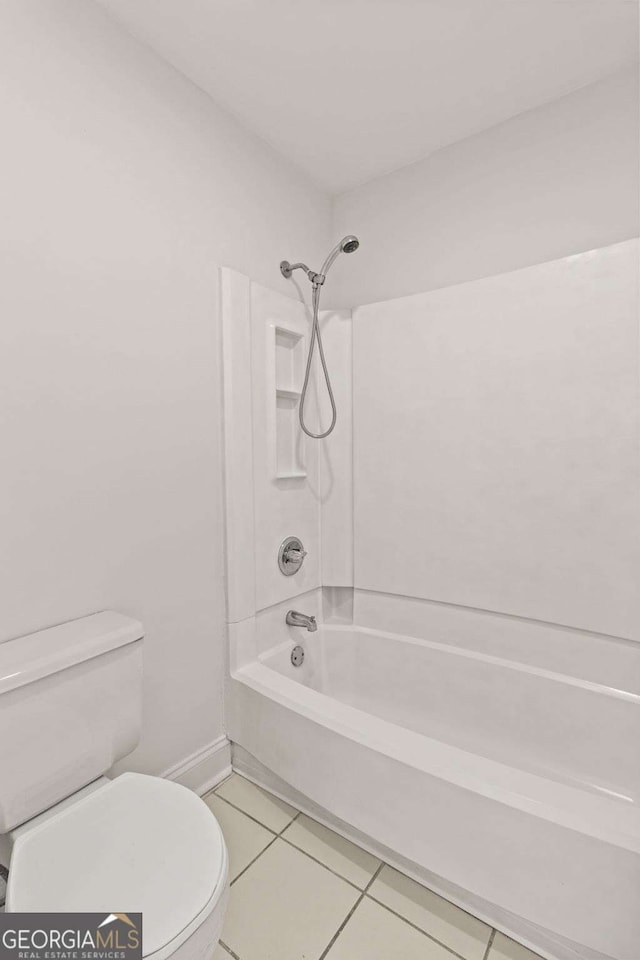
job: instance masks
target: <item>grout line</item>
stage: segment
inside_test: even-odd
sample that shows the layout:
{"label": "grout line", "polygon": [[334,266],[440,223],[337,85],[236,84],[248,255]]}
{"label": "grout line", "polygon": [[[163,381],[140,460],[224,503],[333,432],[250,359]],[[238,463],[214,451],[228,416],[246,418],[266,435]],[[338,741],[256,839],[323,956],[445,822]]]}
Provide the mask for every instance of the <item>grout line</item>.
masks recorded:
{"label": "grout line", "polygon": [[240,957],[226,944],[221,940],[219,940],[219,945],[235,960],[240,960]]}
{"label": "grout line", "polygon": [[234,809],[243,814],[258,825],[269,831],[273,835],[272,839],[248,865],[231,881],[230,885],[236,882],[236,881],[273,843],[276,839],[280,838],[294,849],[300,852],[335,876],[343,881],[361,893],[364,892],[362,888],[331,868],[321,861],[283,836],[287,829],[300,817],[302,812],[298,811],[294,817],[277,833],[269,827],[244,810],[225,798],[216,794],[218,798],[226,803]]}
{"label": "grout line", "polygon": [[491,932],[489,938],[486,950],[483,956],[483,960],[488,960],[497,930],[494,928]]}
{"label": "grout line", "polygon": [[382,860],[379,866],[374,873],[367,884],[363,891],[363,896],[366,894],[382,870],[386,864]]}
{"label": "grout line", "polygon": [[[282,831],[278,834],[266,827],[273,835],[271,840],[241,872],[242,873],[258,859],[273,843],[277,839],[281,839],[288,845],[325,869],[333,875],[361,893],[364,889],[345,877],[314,856],[295,844],[283,835],[289,827],[302,814],[299,811],[294,818],[284,827]],[[260,826],[265,826],[250,815],[244,814]],[[243,814],[245,812],[228,801],[224,801]],[[230,882],[235,883],[241,873]]]}
{"label": "grout line", "polygon": [[[361,893],[363,888],[354,883],[305,850],[294,843],[284,836],[285,831],[300,817],[302,812],[298,811],[294,817],[285,825],[279,833],[276,832],[232,802],[221,796],[218,798],[222,800],[230,806],[273,834],[273,838],[245,869],[257,860],[273,842],[273,840],[280,838],[290,846],[303,854],[335,876],[348,884]],[[230,882],[234,883],[238,878],[240,874]]]}
{"label": "grout line", "polygon": [[294,843],[281,834],[280,839],[299,852],[300,852],[335,876],[351,886],[362,894],[363,888],[359,886],[342,875],[322,861]]}
{"label": "grout line", "polygon": [[278,839],[278,835],[274,834],[272,838],[269,842],[231,881],[230,884],[231,887],[241,876],[243,876],[246,872],[273,843]]}
{"label": "grout line", "polygon": [[282,838],[287,829],[302,815],[302,811],[298,811],[289,823],[283,829],[280,833],[279,836]]}
{"label": "grout line", "polygon": [[[427,931],[417,925],[402,914],[393,909],[383,902],[378,900],[370,894],[366,894],[367,898],[379,906],[380,906],[405,923],[428,938],[428,939],[442,947],[459,960],[468,960],[464,956],[458,953],[450,946],[444,942],[438,939]],[[486,960],[486,954],[482,959]]]}
{"label": "grout line", "polygon": [[[269,842],[246,866],[246,867],[231,880],[229,886],[233,885],[265,852],[270,846],[274,844],[276,840],[280,838],[280,834],[277,834],[265,827],[270,832],[273,834],[272,838]],[[236,807],[228,801],[224,801],[226,802],[235,809],[242,813],[245,813],[239,809],[241,808]],[[299,810],[295,817],[289,822],[292,823],[301,815]],[[252,817],[249,818],[253,820],[261,826],[265,826]],[[287,824],[281,832],[287,829],[290,824]],[[245,815],[249,817],[250,815],[246,814]]]}
{"label": "grout line", "polygon": [[351,909],[334,934],[327,946],[318,959],[319,960],[324,960],[332,947],[364,898],[367,891],[371,886],[384,866],[382,861],[379,866],[370,879],[368,883]]}
{"label": "grout line", "polygon": [[237,811],[243,814],[255,823],[272,834],[275,838],[279,836],[297,819],[300,814],[300,811],[284,826],[280,832],[278,832],[269,827],[254,816],[248,813],[243,809],[227,799],[217,794],[216,797],[233,808]]}
{"label": "grout line", "polygon": [[[384,903],[373,896],[368,891],[385,865],[385,861],[381,860],[375,871],[363,889],[358,886],[317,858],[285,837],[284,833],[303,813],[299,810],[296,814],[278,833],[232,802],[216,793],[218,786],[212,792],[221,800],[272,834],[272,838],[269,842],[230,883],[230,887],[254,864],[277,839],[281,839],[291,847],[304,855],[359,892],[360,896],[347,915],[318,960],[324,960],[331,948],[361,902],[366,897],[432,941],[445,949],[458,960],[467,960],[462,955]],[[487,945],[482,960],[488,960],[497,929],[491,929]],[[219,942],[235,960],[241,960],[224,942]]]}
{"label": "grout line", "polygon": [[277,832],[260,821],[255,817],[224,797],[219,795],[216,793],[217,798],[237,811],[243,814],[255,823],[275,836],[278,836]]}

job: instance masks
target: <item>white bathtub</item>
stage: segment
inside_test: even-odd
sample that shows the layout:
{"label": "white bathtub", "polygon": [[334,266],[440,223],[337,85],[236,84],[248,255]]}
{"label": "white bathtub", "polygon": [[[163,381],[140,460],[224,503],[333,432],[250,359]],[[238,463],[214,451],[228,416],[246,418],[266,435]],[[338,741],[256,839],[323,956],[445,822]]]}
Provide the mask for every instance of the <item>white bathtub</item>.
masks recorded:
{"label": "white bathtub", "polygon": [[270,771],[290,797],[293,789],[313,807],[340,821],[376,850],[384,848],[397,864],[547,956],[636,960],[640,957],[640,772],[638,730],[640,697],[632,683],[618,689],[455,645],[348,627],[324,627],[314,634],[293,631],[307,653],[303,666],[295,669],[289,659],[294,640],[288,639],[233,671],[229,694],[230,738],[258,762],[254,770]]}

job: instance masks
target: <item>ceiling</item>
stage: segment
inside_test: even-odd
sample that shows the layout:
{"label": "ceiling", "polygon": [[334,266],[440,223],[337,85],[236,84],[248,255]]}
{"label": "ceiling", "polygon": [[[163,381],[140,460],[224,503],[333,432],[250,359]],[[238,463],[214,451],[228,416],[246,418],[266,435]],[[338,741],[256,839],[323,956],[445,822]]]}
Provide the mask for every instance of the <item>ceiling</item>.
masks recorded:
{"label": "ceiling", "polygon": [[99,0],[132,34],[141,39],[331,194],[339,193],[426,156],[444,146],[606,76],[638,57],[638,6],[635,0]]}

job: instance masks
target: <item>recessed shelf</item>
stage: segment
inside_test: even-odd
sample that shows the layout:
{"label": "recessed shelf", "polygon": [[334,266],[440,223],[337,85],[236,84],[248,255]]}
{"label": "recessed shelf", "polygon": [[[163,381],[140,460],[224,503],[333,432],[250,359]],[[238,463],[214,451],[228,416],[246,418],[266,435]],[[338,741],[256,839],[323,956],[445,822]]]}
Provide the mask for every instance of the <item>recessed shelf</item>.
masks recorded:
{"label": "recessed shelf", "polygon": [[304,461],[304,437],[299,425],[298,410],[301,397],[301,388],[305,358],[304,353],[305,339],[303,334],[275,323],[273,327],[273,373],[272,388],[275,393],[275,407],[274,468],[275,478],[279,480],[303,479],[307,477]]}
{"label": "recessed shelf", "polygon": [[297,390],[277,387],[276,390],[276,395],[281,398],[296,401],[301,397],[301,391]]}
{"label": "recessed shelf", "polygon": [[304,362],[304,338],[296,332],[276,326],[275,331],[275,376],[276,386],[285,389],[296,390],[300,383]]}
{"label": "recessed shelf", "polygon": [[298,421],[298,410],[299,394],[296,392],[276,390],[276,479],[297,478],[306,476],[303,460],[303,440]]}

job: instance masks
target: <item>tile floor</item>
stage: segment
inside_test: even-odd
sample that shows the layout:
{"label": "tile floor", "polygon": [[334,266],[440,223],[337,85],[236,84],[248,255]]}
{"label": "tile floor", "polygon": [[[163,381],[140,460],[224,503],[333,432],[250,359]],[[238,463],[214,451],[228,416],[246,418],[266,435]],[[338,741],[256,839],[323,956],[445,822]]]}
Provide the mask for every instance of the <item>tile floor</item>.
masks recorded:
{"label": "tile floor", "polygon": [[535,954],[438,896],[320,824],[235,773],[204,798],[221,825],[229,851],[231,891],[223,935],[213,960],[362,960],[540,960]]}

